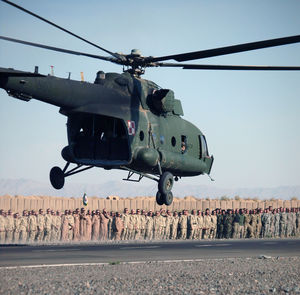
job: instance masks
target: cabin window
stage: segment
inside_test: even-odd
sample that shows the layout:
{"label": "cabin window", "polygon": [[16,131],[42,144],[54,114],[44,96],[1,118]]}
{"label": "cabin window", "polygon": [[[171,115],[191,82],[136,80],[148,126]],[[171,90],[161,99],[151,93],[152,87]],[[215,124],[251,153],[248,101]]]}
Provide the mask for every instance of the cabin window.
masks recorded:
{"label": "cabin window", "polygon": [[187,137],[183,135],[181,137],[181,152],[182,154],[186,153],[187,149]]}
{"label": "cabin window", "polygon": [[144,139],[144,132],[142,131],[140,131],[139,135],[140,141],[143,141]]}
{"label": "cabin window", "polygon": [[200,146],[199,153],[200,151],[199,156],[200,160],[201,159],[209,156],[207,144],[206,139],[204,135],[199,135],[199,148]]}
{"label": "cabin window", "polygon": [[176,138],[173,136],[171,139],[171,143],[174,148],[176,145]]}
{"label": "cabin window", "polygon": [[69,143],[73,146],[75,157],[83,159],[96,160],[129,160],[129,150],[127,130],[126,126],[123,120],[115,118],[100,115],[84,114],[74,114],[69,117],[68,122]]}

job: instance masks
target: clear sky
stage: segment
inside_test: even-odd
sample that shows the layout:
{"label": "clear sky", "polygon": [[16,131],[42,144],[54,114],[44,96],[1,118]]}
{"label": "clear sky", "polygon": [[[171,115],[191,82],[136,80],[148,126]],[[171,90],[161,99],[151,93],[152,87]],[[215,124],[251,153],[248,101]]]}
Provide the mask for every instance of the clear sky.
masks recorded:
{"label": "clear sky", "polygon": [[[144,78],[154,81],[162,87],[174,90],[176,97],[181,99],[186,119],[192,121],[206,135],[210,152],[216,158],[211,174],[216,181],[212,184],[206,175],[187,179],[175,185],[194,184],[204,184],[227,188],[242,187],[272,187],[284,185],[300,185],[300,72],[195,71],[170,68],[155,68],[146,70]],[[59,0],[45,1],[28,0],[15,2],[111,51],[129,53],[132,48],[139,48],[145,56],[159,56],[212,48],[300,34],[300,1],[257,0],[247,1],[140,1],[63,1]],[[58,113],[58,108],[33,100],[28,103],[11,98],[1,88],[0,93],[0,178],[25,178],[47,182],[50,168],[57,165],[63,167],[64,161],[59,153],[67,143],[65,117]],[[38,64],[40,73],[48,74],[52,64],[56,76],[65,77],[72,71],[71,78],[79,80],[82,70],[87,81],[93,81],[98,70],[109,72],[122,72],[122,67],[101,61],[53,52],[0,40],[0,66],[30,71]],[[101,55],[106,54],[0,1],[0,35]],[[300,44],[278,47],[196,61],[203,64],[283,65],[300,66]],[[101,169],[94,169],[67,179],[67,183],[75,182],[98,183],[113,179],[120,179],[125,176],[126,172],[108,172]]]}

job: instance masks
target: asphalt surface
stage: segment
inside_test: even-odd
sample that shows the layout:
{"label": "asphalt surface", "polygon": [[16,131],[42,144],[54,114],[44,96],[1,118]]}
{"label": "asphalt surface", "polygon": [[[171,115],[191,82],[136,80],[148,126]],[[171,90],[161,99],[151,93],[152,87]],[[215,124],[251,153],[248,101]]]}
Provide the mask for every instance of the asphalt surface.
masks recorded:
{"label": "asphalt surface", "polygon": [[261,239],[257,240],[233,240],[177,241],[147,242],[126,242],[98,244],[68,244],[46,245],[0,245],[0,267],[15,266],[76,264],[99,263],[137,262],[142,261],[167,261],[190,260],[218,258],[258,257],[262,255],[276,257],[283,257],[300,256],[300,239]]}

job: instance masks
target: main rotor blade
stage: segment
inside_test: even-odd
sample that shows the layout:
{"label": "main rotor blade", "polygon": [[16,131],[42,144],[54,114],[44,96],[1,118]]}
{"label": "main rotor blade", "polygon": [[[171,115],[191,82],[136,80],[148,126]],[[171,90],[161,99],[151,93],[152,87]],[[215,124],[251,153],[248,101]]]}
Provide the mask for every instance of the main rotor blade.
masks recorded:
{"label": "main rotor blade", "polygon": [[117,63],[118,60],[112,57],[107,57],[80,52],[66,49],[55,47],[50,46],[37,43],[34,43],[26,41],[15,39],[3,36],[0,36],[0,39],[8,41],[22,44],[46,49],[61,52],[76,55],[80,55],[94,58],[103,60],[110,61],[116,63]]}
{"label": "main rotor blade", "polygon": [[206,70],[252,70],[257,71],[255,70],[268,71],[298,71],[300,70],[300,66],[254,66],[232,65],[201,65],[193,64],[161,63],[157,63],[156,66],[163,67],[180,67],[184,69]]}
{"label": "main rotor blade", "polygon": [[212,49],[198,51],[186,53],[153,58],[151,57],[146,59],[147,61],[152,62],[168,60],[173,59],[179,62],[184,61],[199,59],[212,57],[242,52],[272,47],[290,44],[296,43],[300,42],[300,34],[295,36],[286,37],[282,38],[272,39],[262,41],[240,44],[231,46],[223,47]]}
{"label": "main rotor blade", "polygon": [[12,6],[41,20],[63,31],[85,42],[101,50],[102,50],[118,59],[122,60],[122,59],[121,55],[114,53],[102,47],[98,46],[98,45],[87,40],[75,34],[68,30],[67,30],[60,26],[38,15],[16,4],[7,0],[1,0],[4,2]]}

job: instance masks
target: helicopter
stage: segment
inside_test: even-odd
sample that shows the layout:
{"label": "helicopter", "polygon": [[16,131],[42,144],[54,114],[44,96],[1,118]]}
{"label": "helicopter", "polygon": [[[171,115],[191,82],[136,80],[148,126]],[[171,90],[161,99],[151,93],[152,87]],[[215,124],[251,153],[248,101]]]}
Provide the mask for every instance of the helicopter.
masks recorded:
{"label": "helicopter", "polygon": [[[98,71],[94,83],[59,78],[52,75],[39,74],[38,66],[32,73],[10,69],[0,68],[0,87],[7,91],[8,95],[24,101],[35,99],[60,107],[60,113],[67,117],[68,144],[61,153],[66,163],[64,168],[53,167],[50,172],[50,182],[55,189],[61,189],[64,185],[66,177],[95,167],[124,170],[128,172],[126,181],[141,181],[143,177],[156,181],[158,185],[156,200],[159,205],[171,205],[173,198],[172,189],[174,182],[180,178],[205,174],[210,175],[214,159],[209,153],[205,136],[196,126],[184,119],[182,106],[172,90],[160,88],[156,83],[141,78],[147,67],[174,67],[195,70],[300,70],[300,67],[243,66],[186,64],[182,62],[295,43],[300,42],[300,35],[191,52],[157,57],[144,57],[139,50],[133,49],[130,54],[115,53],[97,45],[10,1],[2,1],[51,25],[109,54],[109,56],[103,56],[81,52],[0,36],[2,40],[64,53],[84,56],[117,64],[123,67],[123,74]],[[168,60],[174,60],[178,63],[167,63]],[[134,174],[138,174],[138,179],[133,179]],[[70,168],[70,164],[75,164],[75,168]]]}

